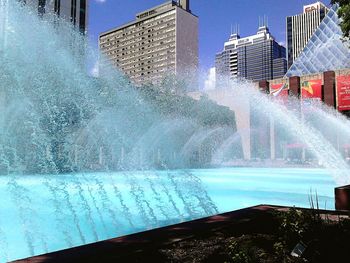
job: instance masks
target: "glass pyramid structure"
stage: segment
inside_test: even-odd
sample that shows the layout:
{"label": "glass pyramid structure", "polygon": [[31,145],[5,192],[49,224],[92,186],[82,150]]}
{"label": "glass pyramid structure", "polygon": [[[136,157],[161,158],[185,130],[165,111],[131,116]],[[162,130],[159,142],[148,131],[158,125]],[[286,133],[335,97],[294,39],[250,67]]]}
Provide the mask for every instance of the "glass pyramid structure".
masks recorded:
{"label": "glass pyramid structure", "polygon": [[350,68],[350,42],[345,42],[342,38],[342,31],[339,25],[340,20],[337,14],[338,5],[334,5],[329,11],[307,44],[303,51],[295,61],[286,74],[287,77],[295,76],[299,76],[316,73],[346,68]]}

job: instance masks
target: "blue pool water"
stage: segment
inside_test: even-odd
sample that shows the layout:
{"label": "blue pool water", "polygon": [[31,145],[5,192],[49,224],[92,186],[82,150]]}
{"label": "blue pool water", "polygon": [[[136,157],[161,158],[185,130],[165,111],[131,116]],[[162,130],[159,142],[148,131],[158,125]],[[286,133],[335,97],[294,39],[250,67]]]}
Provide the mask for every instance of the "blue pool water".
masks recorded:
{"label": "blue pool water", "polygon": [[83,174],[52,176],[24,176],[0,177],[0,262],[22,258],[71,247],[167,225],[260,204],[267,204],[309,207],[310,190],[317,191],[320,208],[334,209],[334,191],[335,183],[326,170],[317,169],[222,168],[220,169],[209,169],[178,171],[156,171]]}

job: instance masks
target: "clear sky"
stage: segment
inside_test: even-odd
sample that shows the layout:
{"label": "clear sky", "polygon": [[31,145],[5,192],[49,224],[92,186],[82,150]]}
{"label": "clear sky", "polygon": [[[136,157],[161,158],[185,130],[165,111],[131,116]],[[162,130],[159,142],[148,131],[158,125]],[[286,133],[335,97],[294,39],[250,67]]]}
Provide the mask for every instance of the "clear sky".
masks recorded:
{"label": "clear sky", "polygon": [[[224,43],[229,37],[231,28],[231,24],[239,24],[241,37],[251,35],[256,33],[258,27],[259,17],[266,16],[268,17],[270,31],[278,42],[285,44],[286,33],[285,32],[285,22],[286,16],[302,13],[303,5],[316,2],[316,0],[190,0],[190,6],[193,13],[199,17],[199,43],[200,69],[205,71],[214,66],[215,54],[221,51]],[[165,2],[167,0],[90,0],[89,35],[92,44],[97,47],[98,35],[102,32],[134,20],[135,14],[144,10]],[[323,3],[328,5],[330,1],[324,0]]]}

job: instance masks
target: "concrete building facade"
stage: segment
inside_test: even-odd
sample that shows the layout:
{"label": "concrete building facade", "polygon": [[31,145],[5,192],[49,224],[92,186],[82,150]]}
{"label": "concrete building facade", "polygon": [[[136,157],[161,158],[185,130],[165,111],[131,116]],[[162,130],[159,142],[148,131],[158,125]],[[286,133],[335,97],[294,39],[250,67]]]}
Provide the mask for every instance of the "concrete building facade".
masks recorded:
{"label": "concrete building facade", "polygon": [[286,72],[286,52],[284,47],[278,44],[270,33],[267,26],[260,26],[256,35],[249,36],[241,39],[238,34],[232,34],[228,42],[224,43],[224,50],[216,55],[216,68],[217,82],[220,83],[225,79],[239,77],[255,81],[266,79],[272,79],[282,77]]}
{"label": "concrete building facade", "polygon": [[292,65],[295,60],[303,50],[313,34],[319,26],[321,22],[329,10],[324,4],[320,2],[316,2],[316,3],[304,6],[302,14],[291,16],[286,18],[286,27],[287,37],[286,44],[287,42],[288,64],[288,68]]}
{"label": "concrete building facade", "polygon": [[189,7],[189,0],[181,0],[178,2],[170,1],[140,13],[136,15],[136,20],[129,23],[103,33],[99,37],[99,46],[103,56],[100,67],[103,67],[107,63],[112,65],[118,68],[132,80],[135,84],[139,85],[149,83],[157,83],[163,79],[166,75],[178,75],[185,74],[188,80],[195,80],[198,63],[198,17],[193,15]]}

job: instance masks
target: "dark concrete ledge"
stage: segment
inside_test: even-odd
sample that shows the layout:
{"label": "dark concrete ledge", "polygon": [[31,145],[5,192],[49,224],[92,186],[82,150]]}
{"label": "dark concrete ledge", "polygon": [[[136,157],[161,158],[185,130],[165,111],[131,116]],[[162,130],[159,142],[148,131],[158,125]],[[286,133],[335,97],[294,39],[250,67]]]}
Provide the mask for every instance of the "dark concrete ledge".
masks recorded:
{"label": "dark concrete ledge", "polygon": [[[282,211],[290,209],[288,207],[264,205],[260,205],[210,217],[147,231],[117,238],[55,252],[26,259],[13,261],[19,263],[48,263],[93,262],[97,262],[101,263],[108,262],[164,262],[164,258],[157,251],[170,245],[184,240],[203,236],[228,227],[236,229],[238,233],[252,233],[267,225],[272,215],[266,211],[277,210]],[[335,219],[342,215],[348,215],[344,212],[323,210],[317,210],[321,214],[326,214],[328,218],[334,216]]]}

